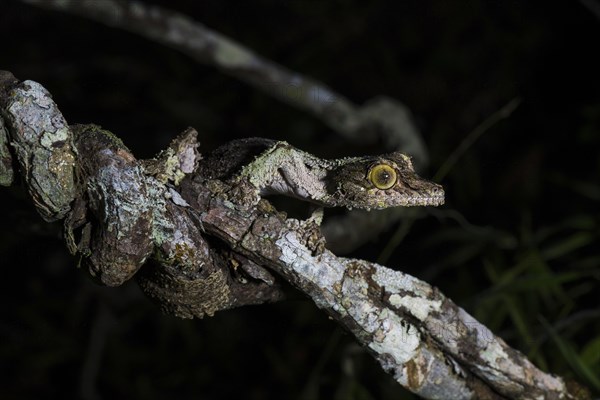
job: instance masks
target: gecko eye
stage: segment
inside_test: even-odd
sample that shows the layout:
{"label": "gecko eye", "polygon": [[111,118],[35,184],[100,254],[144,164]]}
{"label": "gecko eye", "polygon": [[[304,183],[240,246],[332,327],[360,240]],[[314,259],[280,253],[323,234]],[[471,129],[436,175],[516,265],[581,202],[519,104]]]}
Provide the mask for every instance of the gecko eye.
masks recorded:
{"label": "gecko eye", "polygon": [[370,181],[376,188],[384,190],[390,189],[396,183],[397,179],[397,174],[394,168],[386,164],[377,164],[370,169],[368,174],[368,178]]}

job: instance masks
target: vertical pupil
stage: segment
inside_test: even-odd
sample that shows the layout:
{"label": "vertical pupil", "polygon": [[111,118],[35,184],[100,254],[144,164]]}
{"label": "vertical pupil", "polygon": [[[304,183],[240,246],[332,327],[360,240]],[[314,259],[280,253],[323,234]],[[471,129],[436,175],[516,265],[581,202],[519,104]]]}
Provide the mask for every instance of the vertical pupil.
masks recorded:
{"label": "vertical pupil", "polygon": [[383,183],[387,183],[390,179],[391,177],[388,171],[384,170],[381,170],[379,174],[379,181]]}

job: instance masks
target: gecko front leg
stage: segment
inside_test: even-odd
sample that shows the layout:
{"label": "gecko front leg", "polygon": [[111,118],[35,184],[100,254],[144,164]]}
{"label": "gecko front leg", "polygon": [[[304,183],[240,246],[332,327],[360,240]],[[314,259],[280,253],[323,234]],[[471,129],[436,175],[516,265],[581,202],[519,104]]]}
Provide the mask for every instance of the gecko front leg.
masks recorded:
{"label": "gecko front leg", "polygon": [[326,193],[327,177],[328,168],[325,162],[284,142],[275,142],[264,152],[247,165],[243,167],[241,171],[233,180],[234,186],[248,182],[254,190],[253,200],[257,202],[261,197],[275,194],[287,196],[314,203],[322,203],[323,197]]}
{"label": "gecko front leg", "polygon": [[306,201],[320,197],[323,191],[326,168],[320,165],[310,165],[319,161],[319,159],[297,149],[285,142],[259,138],[237,140],[230,142],[208,154],[201,162],[198,168],[195,180],[199,183],[210,184],[211,181],[218,180],[226,183],[229,188],[226,195],[232,203],[248,207],[255,206],[263,196],[274,194],[288,195]]}

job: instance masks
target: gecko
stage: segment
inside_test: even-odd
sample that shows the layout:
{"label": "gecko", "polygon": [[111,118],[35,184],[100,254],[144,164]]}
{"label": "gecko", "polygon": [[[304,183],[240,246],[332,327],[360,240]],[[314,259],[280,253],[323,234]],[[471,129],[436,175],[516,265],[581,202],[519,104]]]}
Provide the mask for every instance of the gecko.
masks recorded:
{"label": "gecko", "polygon": [[395,152],[375,156],[349,157],[337,159],[323,159],[296,148],[286,142],[260,138],[250,138],[231,141],[208,154],[199,164],[196,175],[196,180],[205,180],[216,179],[224,181],[234,188],[250,187],[240,195],[234,196],[234,202],[255,205],[262,196],[277,194],[293,197],[323,207],[342,207],[368,210],[402,206],[438,206],[444,204],[444,191],[441,185],[422,178],[416,173],[410,157],[400,152]]}

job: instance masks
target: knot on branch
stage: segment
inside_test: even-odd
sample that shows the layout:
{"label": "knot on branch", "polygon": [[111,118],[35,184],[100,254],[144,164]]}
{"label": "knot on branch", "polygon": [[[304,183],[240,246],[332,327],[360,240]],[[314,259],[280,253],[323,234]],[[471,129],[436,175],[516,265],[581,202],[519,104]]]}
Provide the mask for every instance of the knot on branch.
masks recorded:
{"label": "knot on branch", "polygon": [[[197,213],[180,194],[178,187],[187,175],[195,171],[199,160],[197,132],[190,128],[173,140],[169,147],[152,160],[137,160],[121,140],[108,131],[94,125],[68,125],[47,90],[33,81],[18,82],[10,73],[1,73],[0,78],[0,106],[2,110],[0,128],[0,183],[7,185],[13,181],[12,153],[16,156],[24,183],[38,212],[47,221],[64,219],[65,241],[71,253],[79,256],[92,277],[104,285],[117,286],[134,277],[144,264],[148,264],[146,271],[137,278],[143,291],[166,312],[188,318],[210,315],[219,310],[237,306],[278,300],[283,294],[267,271],[258,266],[236,270],[236,266],[254,264],[245,257],[230,251],[221,243],[207,244]],[[263,270],[253,274],[245,270]]]}

